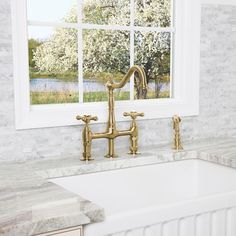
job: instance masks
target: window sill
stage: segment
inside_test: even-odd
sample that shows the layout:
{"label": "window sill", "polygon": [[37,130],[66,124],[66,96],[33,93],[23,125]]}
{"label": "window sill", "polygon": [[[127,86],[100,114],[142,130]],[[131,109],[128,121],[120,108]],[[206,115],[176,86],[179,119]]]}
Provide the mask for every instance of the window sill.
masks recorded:
{"label": "window sill", "polygon": [[[40,105],[31,106],[30,110],[21,117],[17,117],[16,129],[28,129],[32,128],[53,127],[73,125],[83,124],[77,121],[75,117],[79,114],[80,115],[89,114],[98,116],[98,121],[95,123],[103,123],[107,122],[108,114],[108,104],[105,102],[100,102],[98,103],[76,104]],[[183,101],[174,99],[160,99],[162,100],[121,101],[116,101],[115,105],[116,121],[127,121],[128,119],[123,116],[123,112],[135,110],[136,111],[145,113],[144,119],[149,119],[166,118],[171,117],[176,114],[180,116],[195,116],[199,114],[198,107],[198,100],[196,99],[190,103],[187,103]]]}

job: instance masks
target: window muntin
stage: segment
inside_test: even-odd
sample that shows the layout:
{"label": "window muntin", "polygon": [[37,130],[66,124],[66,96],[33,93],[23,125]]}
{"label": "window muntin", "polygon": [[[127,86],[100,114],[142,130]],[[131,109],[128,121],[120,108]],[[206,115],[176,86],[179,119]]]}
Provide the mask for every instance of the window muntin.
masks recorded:
{"label": "window muntin", "polygon": [[[147,73],[149,85],[149,90],[147,94],[147,99],[164,98],[168,98],[172,96],[171,92],[172,74],[172,50],[174,29],[171,26],[171,12],[172,6],[170,0],[152,1],[129,0],[114,1],[84,0],[82,5],[79,0],[79,5],[74,3],[69,10],[62,18],[48,22],[44,19],[28,19],[29,45],[30,77],[30,85],[31,105],[40,104],[95,102],[106,101],[107,97],[104,83],[111,77],[118,81],[131,65],[136,64],[143,65]],[[138,93],[137,80],[132,80],[124,88],[115,92],[116,99],[119,100],[139,99]],[[162,18],[154,16],[153,7],[161,14],[166,16]],[[32,41],[34,38],[35,44],[40,43],[36,48],[32,48]],[[42,86],[46,87],[47,91],[40,91]],[[52,30],[50,34],[45,30],[51,27]],[[34,31],[39,35],[31,39],[31,35],[35,35]],[[52,90],[48,91],[51,83]],[[30,2],[35,0],[28,0],[28,7]],[[162,10],[161,6],[166,6]],[[37,82],[39,87],[37,92]],[[44,78],[47,76],[48,81]],[[28,13],[28,16],[33,15]]]}

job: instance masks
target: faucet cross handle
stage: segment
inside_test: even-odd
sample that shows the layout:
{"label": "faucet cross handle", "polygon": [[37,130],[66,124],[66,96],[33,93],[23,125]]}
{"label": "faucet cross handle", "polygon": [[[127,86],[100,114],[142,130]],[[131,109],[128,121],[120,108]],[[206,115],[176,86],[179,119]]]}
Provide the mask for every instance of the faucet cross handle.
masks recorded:
{"label": "faucet cross handle", "polygon": [[92,121],[97,121],[98,119],[98,117],[96,116],[87,115],[81,116],[77,115],[76,118],[78,120],[82,120],[84,123],[89,124],[91,120]]}
{"label": "faucet cross handle", "polygon": [[98,120],[97,116],[86,115],[82,116],[77,115],[76,118],[78,120],[82,120],[85,124],[85,125],[82,132],[83,148],[82,159],[80,160],[85,161],[89,161],[94,159],[91,156],[91,150],[92,136],[92,132],[89,126],[89,124],[91,120],[96,121]]}
{"label": "faucet cross handle", "polygon": [[132,112],[125,112],[122,114],[126,117],[130,116],[134,121],[137,117],[144,117],[144,113],[142,112],[143,113],[139,113],[135,111],[130,111]]}
{"label": "faucet cross handle", "polygon": [[130,135],[130,144],[131,142],[130,149],[130,154],[134,155],[138,154],[138,127],[136,122],[136,118],[139,117],[143,117],[144,115],[144,113],[139,113],[135,111],[130,111],[132,112],[125,112],[122,114],[126,117],[130,116],[132,120],[130,130],[131,134]]}

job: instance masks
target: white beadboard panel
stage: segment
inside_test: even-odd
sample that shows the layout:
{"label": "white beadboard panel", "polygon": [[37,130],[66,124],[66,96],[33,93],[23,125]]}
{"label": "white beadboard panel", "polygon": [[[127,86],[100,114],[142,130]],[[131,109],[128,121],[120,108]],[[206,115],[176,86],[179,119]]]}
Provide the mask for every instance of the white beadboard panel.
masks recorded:
{"label": "white beadboard panel", "polygon": [[206,213],[204,214],[198,215],[196,219],[196,236],[211,236],[211,215],[210,213]]}
{"label": "white beadboard panel", "polygon": [[189,217],[187,217],[180,220],[180,224],[179,228],[180,227],[179,231],[181,236],[195,236],[195,217],[193,216]]}
{"label": "white beadboard panel", "polygon": [[175,221],[171,221],[163,224],[163,230],[162,232],[163,236],[180,236],[178,235],[179,225],[179,221],[177,220],[173,220]]}
{"label": "white beadboard panel", "polygon": [[162,236],[162,224],[155,224],[157,225],[153,225],[145,227],[144,234],[146,236],[154,236],[152,235],[158,236]]}
{"label": "white beadboard panel", "polygon": [[227,233],[226,236],[235,236],[236,234],[236,208],[230,208],[232,209],[228,209],[227,212],[226,230]]}
{"label": "white beadboard panel", "polygon": [[206,212],[200,214],[168,221],[163,222],[159,222],[154,225],[147,225],[141,228],[135,229],[131,229],[123,232],[107,235],[110,236],[236,236],[236,207],[232,207],[234,208],[215,210],[216,211]]}
{"label": "white beadboard panel", "polygon": [[212,235],[216,236],[220,236],[224,235],[226,236],[226,210],[219,210],[221,211],[217,211],[213,213],[212,218]]}
{"label": "white beadboard panel", "polygon": [[126,232],[126,236],[144,236],[145,234],[145,228],[141,228],[132,230]]}
{"label": "white beadboard panel", "polygon": [[201,0],[201,3],[204,4],[216,4],[231,5],[236,5],[236,1],[234,0]]}
{"label": "white beadboard panel", "polygon": [[[124,232],[119,233],[113,234],[113,236],[124,236],[128,235]],[[108,236],[110,236],[109,234]]]}

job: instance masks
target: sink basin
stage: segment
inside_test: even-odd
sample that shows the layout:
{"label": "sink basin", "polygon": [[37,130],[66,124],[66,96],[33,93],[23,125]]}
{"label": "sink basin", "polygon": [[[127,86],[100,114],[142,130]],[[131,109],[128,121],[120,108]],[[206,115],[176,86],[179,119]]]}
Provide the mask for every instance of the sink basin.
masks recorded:
{"label": "sink basin", "polygon": [[[195,159],[189,160],[144,166],[101,172],[87,174],[69,177],[53,179],[52,182],[93,202],[104,207],[107,219],[105,223],[110,221],[109,225],[111,225],[111,219],[118,221],[120,225],[112,228],[122,229],[122,220],[128,221],[124,217],[138,215],[149,210],[156,209],[156,212],[162,212],[163,207],[169,207],[172,212],[176,211],[173,206],[181,206],[183,210],[184,204],[189,203],[199,205],[199,209],[204,212],[210,211],[207,207],[204,210],[205,205],[209,207],[211,204],[211,210],[214,210],[212,203],[219,204],[215,201],[227,193],[233,194],[235,200],[236,194],[236,169],[226,167],[200,160]],[[161,217],[159,220],[156,214],[156,222],[161,222]],[[146,221],[147,216],[142,222]],[[165,221],[171,220],[166,218]],[[179,217],[184,217],[179,214]],[[105,232],[110,234],[112,232]],[[150,214],[149,218],[152,218]]]}
{"label": "sink basin", "polygon": [[236,190],[236,170],[222,166],[199,160],[187,160],[183,161],[162,164],[150,165],[110,171],[54,179],[53,182],[72,192],[80,195],[85,198],[90,200],[104,207],[107,215],[149,206],[154,205],[161,205],[185,200],[223,192]]}

